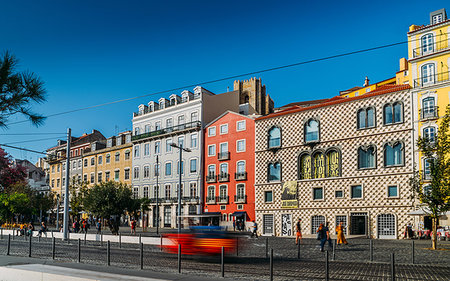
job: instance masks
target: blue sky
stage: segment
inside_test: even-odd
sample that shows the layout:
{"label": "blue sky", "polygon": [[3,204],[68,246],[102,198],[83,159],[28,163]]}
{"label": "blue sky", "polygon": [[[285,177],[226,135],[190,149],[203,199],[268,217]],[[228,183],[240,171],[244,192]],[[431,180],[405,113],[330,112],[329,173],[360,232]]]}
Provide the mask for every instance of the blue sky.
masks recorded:
{"label": "blue sky", "polygon": [[[442,1],[321,1],[314,3],[310,1],[149,1],[5,1],[1,2],[0,33],[0,51],[10,50],[21,60],[20,69],[34,71],[45,81],[48,92],[46,104],[32,106],[35,111],[46,115],[120,99],[141,95],[238,74],[406,40],[409,24],[429,24],[429,12],[445,7]],[[398,59],[407,55],[407,44],[390,48],[267,73],[259,75],[277,106],[296,101],[336,96],[340,91],[363,83],[365,75],[373,82],[392,77],[398,69]],[[97,128],[107,137],[131,128],[131,119],[139,104],[158,99],[159,95],[95,109],[49,118],[42,127],[36,128],[27,123],[13,124],[6,130],[0,129],[0,142],[42,151],[54,145],[58,136],[63,136],[69,126],[76,137]],[[233,80],[205,85],[210,91],[221,93],[232,87]],[[12,156],[36,161],[39,155],[6,149]],[[54,135],[11,136],[7,133],[62,133]],[[10,118],[10,122],[24,120],[21,116]],[[53,140],[35,141],[54,136]]]}

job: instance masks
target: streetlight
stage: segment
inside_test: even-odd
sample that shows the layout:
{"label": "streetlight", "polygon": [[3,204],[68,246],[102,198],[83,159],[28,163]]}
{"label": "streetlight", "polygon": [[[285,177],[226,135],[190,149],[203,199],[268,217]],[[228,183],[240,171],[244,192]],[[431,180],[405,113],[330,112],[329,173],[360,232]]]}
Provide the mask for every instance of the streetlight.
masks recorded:
{"label": "streetlight", "polygon": [[156,156],[156,163],[157,167],[156,180],[156,212],[153,213],[154,216],[156,216],[156,233],[159,234],[159,221],[160,217],[159,214],[159,206],[158,202],[159,200],[159,183],[158,181],[160,168],[159,170],[159,158],[157,154]]}
{"label": "streetlight", "polygon": [[178,168],[179,174],[179,178],[178,197],[178,233],[181,233],[181,193],[182,175],[182,151],[190,152],[192,151],[188,148],[183,148],[183,144],[177,145],[175,143],[171,143],[170,145],[175,148],[178,148],[179,150],[179,170]]}

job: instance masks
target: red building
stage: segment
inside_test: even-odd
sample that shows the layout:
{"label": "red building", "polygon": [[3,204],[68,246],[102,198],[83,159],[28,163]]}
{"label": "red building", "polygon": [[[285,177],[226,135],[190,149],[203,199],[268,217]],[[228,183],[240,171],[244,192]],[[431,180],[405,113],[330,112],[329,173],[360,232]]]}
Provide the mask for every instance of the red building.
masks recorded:
{"label": "red building", "polygon": [[237,230],[239,226],[244,229],[248,229],[255,218],[255,192],[254,188],[255,176],[255,123],[253,118],[233,112],[227,111],[216,119],[207,125],[204,131],[204,160],[204,189],[204,212],[213,216],[217,214],[212,220],[213,224],[224,226],[233,229],[233,221]]}

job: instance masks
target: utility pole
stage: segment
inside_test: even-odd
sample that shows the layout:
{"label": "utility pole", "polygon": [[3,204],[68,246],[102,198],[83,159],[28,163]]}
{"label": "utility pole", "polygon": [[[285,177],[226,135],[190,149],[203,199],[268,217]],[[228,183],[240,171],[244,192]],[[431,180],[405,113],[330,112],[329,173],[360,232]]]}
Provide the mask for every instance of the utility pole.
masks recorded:
{"label": "utility pole", "polygon": [[156,156],[156,164],[158,168],[158,172],[156,174],[156,211],[154,212],[154,216],[156,216],[156,233],[159,234],[159,218],[160,220],[159,213],[159,204],[158,206],[159,200],[159,181],[158,183],[159,177],[159,158],[157,154]]}
{"label": "utility pole", "polygon": [[70,166],[69,168],[70,162],[70,150],[71,134],[71,130],[72,129],[68,128],[67,133],[67,137],[66,158],[66,171],[65,186],[64,207],[64,212],[63,233],[63,239],[66,240],[68,239],[69,219],[69,211],[68,213],[69,205],[69,182]]}
{"label": "utility pole", "polygon": [[56,222],[56,230],[59,231],[59,216],[60,200],[60,194],[55,195],[57,196],[57,207]]}

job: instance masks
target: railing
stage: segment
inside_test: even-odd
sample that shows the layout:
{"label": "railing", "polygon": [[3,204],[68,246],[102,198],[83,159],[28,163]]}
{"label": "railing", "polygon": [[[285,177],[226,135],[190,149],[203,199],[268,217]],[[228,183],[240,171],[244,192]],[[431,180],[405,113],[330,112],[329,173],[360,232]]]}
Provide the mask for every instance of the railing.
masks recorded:
{"label": "railing", "polygon": [[217,201],[220,203],[224,204],[228,204],[229,200],[229,196],[227,195],[225,196],[218,196]]}
{"label": "railing", "polygon": [[218,175],[218,181],[220,182],[224,182],[229,181],[229,174],[227,173],[222,173]]}
{"label": "railing", "polygon": [[429,86],[444,82],[450,81],[450,72],[441,72],[443,73],[439,73],[422,77],[420,78],[414,79],[413,84],[414,88],[419,87]]}
{"label": "railing", "polygon": [[247,172],[236,172],[235,175],[235,179],[238,180],[247,180]]}
{"label": "railing", "polygon": [[185,202],[191,202],[198,203],[199,201],[199,197],[197,196],[186,196],[188,197],[184,197],[181,199]]}
{"label": "railing", "polygon": [[134,117],[157,111],[161,110],[180,104],[185,103],[189,101],[195,100],[200,98],[200,96],[195,94],[188,98],[183,98],[176,103],[169,102],[164,105],[164,108],[155,108],[154,110],[150,110],[148,107],[144,108],[144,110],[136,112],[133,113],[133,117]]}
{"label": "railing", "polygon": [[234,198],[234,202],[237,203],[246,203],[247,201],[247,195],[235,195]]}
{"label": "railing", "polygon": [[206,203],[209,204],[215,204],[216,202],[216,197],[214,196],[207,196],[206,199]]}
{"label": "railing", "polygon": [[432,106],[430,107],[426,107],[421,109],[420,112],[420,119],[422,120],[433,119],[438,118],[438,107],[436,106]]}
{"label": "railing", "polygon": [[230,152],[219,152],[218,155],[218,160],[229,160],[230,158]]}
{"label": "railing", "polygon": [[217,178],[215,174],[210,174],[206,176],[206,182],[209,183],[215,183],[217,180]]}
{"label": "railing", "polygon": [[194,121],[196,122],[191,122],[179,125],[173,126],[168,128],[160,129],[145,133],[132,136],[132,141],[140,140],[141,139],[153,137],[161,135],[168,133],[180,131],[188,129],[199,128],[201,127],[201,122],[199,121]]}
{"label": "railing", "polygon": [[435,42],[435,36],[433,36],[433,43],[427,44],[423,46],[421,40],[417,40],[421,46],[413,49],[413,58],[417,58],[423,56],[433,54],[437,52],[446,50],[450,49],[450,45],[447,43],[447,40],[440,40]]}

